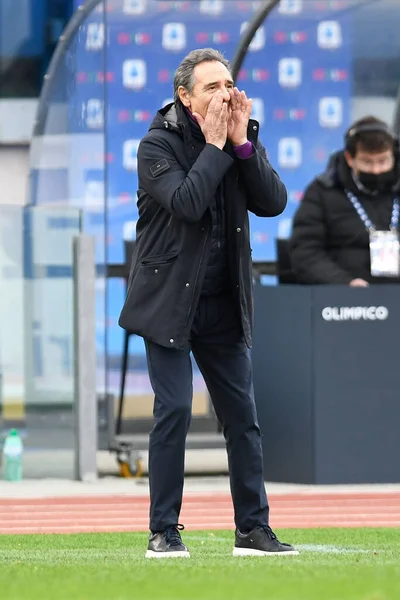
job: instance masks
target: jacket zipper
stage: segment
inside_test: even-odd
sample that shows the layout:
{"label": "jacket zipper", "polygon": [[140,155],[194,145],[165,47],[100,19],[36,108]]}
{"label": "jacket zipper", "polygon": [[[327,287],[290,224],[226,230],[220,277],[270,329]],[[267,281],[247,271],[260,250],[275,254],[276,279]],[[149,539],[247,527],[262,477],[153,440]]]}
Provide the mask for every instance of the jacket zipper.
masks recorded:
{"label": "jacket zipper", "polygon": [[208,229],[207,231],[204,240],[202,248],[201,254],[196,273],[195,280],[194,278],[193,290],[190,303],[187,314],[185,325],[186,326],[189,320],[190,314],[192,309],[194,297],[196,291],[196,287],[199,274],[200,268],[201,267],[203,258],[205,246],[208,238]]}
{"label": "jacket zipper", "polygon": [[219,249],[221,244],[220,241],[220,224],[221,210],[220,199],[219,190],[217,190],[216,199],[216,224],[217,242],[217,246]]}

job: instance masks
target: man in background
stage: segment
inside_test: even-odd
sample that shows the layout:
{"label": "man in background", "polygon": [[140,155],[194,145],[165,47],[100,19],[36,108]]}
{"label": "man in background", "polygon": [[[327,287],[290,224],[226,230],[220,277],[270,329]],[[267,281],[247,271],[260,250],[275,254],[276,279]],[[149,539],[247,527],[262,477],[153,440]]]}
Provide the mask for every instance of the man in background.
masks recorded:
{"label": "man in background", "polygon": [[290,246],[292,266],[299,283],[308,284],[347,284],[354,287],[366,287],[372,283],[399,282],[399,247],[398,240],[400,179],[398,146],[386,123],[371,116],[355,122],[346,133],[344,149],[331,157],[327,170],[310,184],[295,215]]}

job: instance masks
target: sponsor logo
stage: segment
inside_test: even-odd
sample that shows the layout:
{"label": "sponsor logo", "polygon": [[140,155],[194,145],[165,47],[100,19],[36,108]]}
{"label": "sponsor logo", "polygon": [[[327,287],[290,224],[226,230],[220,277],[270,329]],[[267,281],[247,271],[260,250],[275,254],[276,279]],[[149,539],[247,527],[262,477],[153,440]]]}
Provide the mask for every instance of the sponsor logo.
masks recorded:
{"label": "sponsor logo", "polygon": [[240,69],[238,76],[238,81],[247,81],[251,80],[257,83],[262,82],[268,81],[270,78],[270,71],[263,69]]}
{"label": "sponsor logo", "polygon": [[303,9],[303,0],[281,0],[278,6],[278,12],[285,15],[297,15],[301,13]]}
{"label": "sponsor logo", "polygon": [[142,59],[124,60],[123,67],[123,84],[125,88],[136,90],[140,90],[146,85],[147,77],[146,63]]}
{"label": "sponsor logo", "polygon": [[89,23],[87,29],[86,46],[86,50],[94,51],[98,51],[104,47],[105,36],[104,23]]}
{"label": "sponsor logo", "polygon": [[275,43],[280,44],[288,43],[297,44],[303,43],[307,40],[308,36],[306,32],[299,31],[289,32],[289,33],[282,31],[277,31],[274,35],[274,39]]}
{"label": "sponsor logo", "polygon": [[328,81],[337,82],[346,81],[348,78],[348,71],[344,69],[330,69],[318,68],[313,70],[312,76],[315,81]]}
{"label": "sponsor logo", "polygon": [[123,109],[118,111],[117,117],[118,121],[123,123],[130,122],[147,122],[151,120],[152,114],[150,111],[142,110],[131,110]]}
{"label": "sponsor logo", "polygon": [[117,43],[120,45],[124,45],[135,44],[139,46],[145,45],[149,45],[152,41],[151,35],[146,32],[137,32],[131,34],[127,32],[119,32],[117,36]]}
{"label": "sponsor logo", "polygon": [[180,23],[168,23],[164,25],[162,35],[162,46],[165,50],[172,51],[179,51],[183,50],[186,46],[186,28],[184,24]]}
{"label": "sponsor logo", "polygon": [[123,165],[126,170],[133,171],[137,171],[137,155],[138,147],[141,139],[129,139],[124,142],[123,147]]}
{"label": "sponsor logo", "polygon": [[337,97],[323,97],[319,102],[319,122],[322,127],[332,128],[336,128],[342,125],[343,119],[343,103],[341,98]]}
{"label": "sponsor logo", "polygon": [[123,0],[123,13],[130,15],[140,15],[145,13],[146,9],[147,0]]}
{"label": "sponsor logo", "polygon": [[303,120],[306,116],[306,110],[301,108],[290,108],[292,109],[275,108],[273,114],[273,118],[280,121],[287,120],[296,121]]}
{"label": "sponsor logo", "polygon": [[341,47],[343,42],[342,37],[341,27],[338,21],[323,21],[318,25],[317,32],[317,42],[320,48],[333,50]]}
{"label": "sponsor logo", "polygon": [[353,321],[366,320],[368,321],[385,320],[389,317],[389,311],[387,307],[383,306],[370,306],[368,307],[357,306],[353,307],[324,307],[321,314],[324,321]]}
{"label": "sponsor logo", "polygon": [[102,100],[96,99],[88,99],[86,106],[86,124],[89,129],[99,129],[103,128],[104,124],[104,104]]}
{"label": "sponsor logo", "polygon": [[286,168],[297,168],[301,165],[302,161],[302,145],[300,139],[293,137],[288,137],[280,139],[278,146],[278,162],[281,167]]}
{"label": "sponsor logo", "polygon": [[205,31],[196,33],[196,43],[206,43],[210,42],[218,44],[225,43],[229,42],[229,33],[221,31],[215,32],[206,32]]}
{"label": "sponsor logo", "polygon": [[109,72],[105,73],[101,71],[95,72],[81,72],[76,73],[76,79],[78,84],[89,83],[102,83],[106,82],[111,83],[115,81],[115,72]]}
{"label": "sponsor logo", "polygon": [[302,78],[302,63],[300,59],[296,58],[284,58],[279,61],[278,71],[279,75],[279,82],[282,87],[292,88],[296,88],[301,84]]}
{"label": "sponsor logo", "polygon": [[223,10],[223,0],[201,0],[200,2],[199,9],[201,13],[215,16],[220,15]]}

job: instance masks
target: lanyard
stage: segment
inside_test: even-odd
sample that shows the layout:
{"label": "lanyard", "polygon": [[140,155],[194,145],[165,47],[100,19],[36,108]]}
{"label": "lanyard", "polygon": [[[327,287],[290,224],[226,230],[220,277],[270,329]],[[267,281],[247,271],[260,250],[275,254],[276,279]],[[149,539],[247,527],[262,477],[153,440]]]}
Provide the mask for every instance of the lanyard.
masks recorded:
{"label": "lanyard", "polygon": [[[356,196],[350,191],[346,189],[346,195],[350,201],[366,227],[367,231],[374,231],[375,228],[368,216],[364,208],[361,204]],[[393,201],[392,215],[389,229],[393,231],[393,230],[397,230],[399,222],[399,217],[400,211],[399,200],[396,196]]]}

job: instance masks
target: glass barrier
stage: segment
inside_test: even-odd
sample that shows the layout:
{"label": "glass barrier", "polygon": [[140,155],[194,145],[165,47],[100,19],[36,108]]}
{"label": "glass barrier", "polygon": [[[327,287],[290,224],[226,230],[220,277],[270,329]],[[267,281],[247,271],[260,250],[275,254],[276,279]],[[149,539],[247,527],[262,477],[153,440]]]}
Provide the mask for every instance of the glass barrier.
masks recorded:
{"label": "glass barrier", "polygon": [[[67,205],[81,211],[83,230],[95,237],[96,253],[96,314],[97,388],[98,394],[104,394],[106,389],[105,377],[106,325],[106,290],[105,267],[107,247],[106,243],[107,207],[105,200],[105,187],[107,155],[105,133],[105,83],[104,74],[105,54],[103,50],[104,38],[94,51],[86,52],[90,45],[87,41],[89,22],[83,22],[67,40],[56,56],[55,68],[50,68],[43,90],[31,146],[30,165],[30,176],[31,180],[29,202],[33,205],[55,208]],[[82,68],[82,56],[86,58],[85,69]],[[102,13],[95,12],[98,17],[103,18]]]}
{"label": "glass barrier", "polygon": [[73,477],[74,451],[73,411],[74,405],[74,357],[73,334],[74,315],[73,298],[73,239],[81,230],[81,215],[79,210],[71,207],[32,207],[0,206],[0,375],[1,439],[13,427],[18,427],[24,439],[24,473],[26,477]]}
{"label": "glass barrier", "polygon": [[[157,110],[171,100],[174,71],[183,57],[195,47],[213,46],[232,59],[241,35],[263,2],[250,0],[110,0],[98,2],[68,44],[68,49],[58,67],[46,105],[45,128],[35,137],[32,156],[32,203],[53,205],[66,202],[83,210],[83,228],[97,239],[98,286],[97,309],[98,392],[119,393],[123,333],[117,323],[125,292],[124,279],[104,280],[104,265],[124,262],[124,241],[134,241],[136,223],[137,147]],[[400,3],[396,0],[281,0],[269,19],[259,29],[250,46],[237,82],[253,99],[253,117],[260,121],[262,139],[272,163],[288,187],[289,206],[281,217],[265,220],[251,217],[253,257],[258,261],[275,261],[275,240],[290,235],[293,214],[308,182],[325,168],[331,152],[342,146],[343,134],[351,121],[367,114],[374,114],[391,122],[398,85],[397,59],[400,41],[397,31]],[[151,417],[152,394],[148,378],[142,341],[132,335],[124,417],[134,420]],[[194,413],[201,417],[209,414],[209,405],[203,380],[196,369]],[[84,3],[76,0],[76,7]]]}

